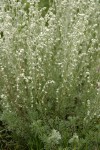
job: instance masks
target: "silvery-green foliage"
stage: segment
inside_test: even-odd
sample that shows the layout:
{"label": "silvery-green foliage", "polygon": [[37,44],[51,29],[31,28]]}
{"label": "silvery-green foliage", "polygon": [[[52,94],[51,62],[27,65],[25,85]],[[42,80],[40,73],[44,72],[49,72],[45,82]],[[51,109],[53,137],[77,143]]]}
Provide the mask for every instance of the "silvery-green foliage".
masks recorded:
{"label": "silvery-green foliage", "polygon": [[[100,27],[99,23],[100,19],[100,13],[99,9],[100,5],[98,1],[92,0],[83,1],[81,0],[55,0],[52,2],[50,7],[45,15],[43,15],[44,8],[39,8],[39,1],[33,0],[22,1],[12,0],[3,0],[0,9],[0,81],[0,91],[1,103],[3,110],[2,119],[7,121],[11,129],[16,130],[18,134],[23,134],[27,138],[33,139],[38,137],[43,143],[46,143],[46,136],[51,144],[52,138],[55,145],[60,140],[56,138],[61,136],[61,140],[65,147],[68,142],[67,140],[71,139],[71,134],[76,132],[76,125],[80,126],[81,122],[85,127],[88,123],[88,121],[95,117],[100,117],[100,95],[98,83],[100,82],[99,78],[100,48],[100,38],[99,31]],[[20,126],[16,125],[20,122]],[[58,135],[57,137],[53,134]]]}
{"label": "silvery-green foliage", "polygon": [[46,144],[45,149],[50,149],[50,150],[59,148],[57,147],[60,143],[61,138],[61,134],[58,132],[60,131],[58,131],[54,129],[53,129],[47,138],[45,142],[47,143],[45,144],[45,146]]}
{"label": "silvery-green foliage", "polygon": [[75,143],[73,142],[78,143],[79,141],[79,139],[77,134],[75,132],[73,136],[69,141],[69,143]]}
{"label": "silvery-green foliage", "polygon": [[61,136],[58,130],[57,132],[55,129],[53,129],[51,134],[48,138],[48,143],[54,142],[54,144],[58,144],[59,142],[60,139],[61,141]]}

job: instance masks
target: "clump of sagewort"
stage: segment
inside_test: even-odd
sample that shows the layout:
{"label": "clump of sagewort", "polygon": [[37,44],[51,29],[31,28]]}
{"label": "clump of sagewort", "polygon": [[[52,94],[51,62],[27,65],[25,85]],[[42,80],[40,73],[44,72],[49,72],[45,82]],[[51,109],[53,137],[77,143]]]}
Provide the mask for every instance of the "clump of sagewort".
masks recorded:
{"label": "clump of sagewort", "polygon": [[[95,115],[99,117],[100,113],[99,89],[97,85],[99,82],[99,73],[97,70],[99,59],[99,46],[100,48],[99,39],[99,2],[94,0],[88,1],[75,1],[62,0],[54,1],[44,16],[43,15],[44,8],[39,8],[39,1],[27,1],[23,2],[14,0],[10,1],[4,0],[2,4],[0,15],[0,86],[0,92],[1,102],[3,110],[2,119],[7,121],[10,128],[17,132],[20,136],[25,136],[27,140],[30,137],[37,140],[39,144],[40,139],[44,144],[44,137],[50,135],[52,129],[54,129],[61,134],[62,139],[58,142],[62,145],[66,143],[65,139],[70,139],[73,132],[76,133],[77,127],[76,122],[72,128],[70,123],[66,129],[66,123],[70,117],[73,118],[79,118],[79,125],[84,124],[84,120],[91,120]],[[32,125],[35,121],[37,125],[38,120],[42,120],[40,125],[41,129],[39,133],[37,132],[37,126],[34,127],[34,135],[36,132],[36,136],[33,137],[32,130]],[[62,133],[66,131],[67,135]]]}

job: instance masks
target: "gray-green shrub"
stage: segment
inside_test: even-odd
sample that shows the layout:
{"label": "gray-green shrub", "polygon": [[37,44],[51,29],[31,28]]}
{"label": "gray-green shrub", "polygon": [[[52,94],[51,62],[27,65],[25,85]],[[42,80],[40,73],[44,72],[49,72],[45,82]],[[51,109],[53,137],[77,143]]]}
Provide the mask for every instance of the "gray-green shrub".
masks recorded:
{"label": "gray-green shrub", "polygon": [[[0,43],[0,85],[1,105],[3,109],[3,113],[1,119],[6,121],[12,131],[16,132],[17,135],[24,138],[27,142],[29,149],[42,149],[43,147],[46,149],[60,149],[69,147],[69,149],[75,147],[78,149],[82,147],[82,137],[86,129],[88,130],[88,124],[92,119],[100,117],[100,96],[99,77],[100,49],[100,37],[99,33],[100,25],[99,23],[100,19],[100,6],[99,1],[93,0],[84,0],[86,1],[78,0],[55,0],[49,8],[44,16],[42,12],[46,9],[44,8],[40,9],[38,0],[32,0],[22,3],[16,0],[3,0],[0,10],[0,30],[1,34]],[[27,4],[28,6],[28,12],[25,10]]]}

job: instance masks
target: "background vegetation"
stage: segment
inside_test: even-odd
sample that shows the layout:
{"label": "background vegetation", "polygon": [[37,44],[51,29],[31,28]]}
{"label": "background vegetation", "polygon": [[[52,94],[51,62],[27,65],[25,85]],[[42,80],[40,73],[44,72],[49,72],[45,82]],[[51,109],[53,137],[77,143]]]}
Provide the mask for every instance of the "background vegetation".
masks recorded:
{"label": "background vegetation", "polygon": [[56,0],[52,1],[48,0],[2,0],[0,7],[0,74],[0,121],[0,146],[1,150],[77,150],[99,150],[100,146],[100,36],[99,32],[100,28],[100,2],[95,0]]}

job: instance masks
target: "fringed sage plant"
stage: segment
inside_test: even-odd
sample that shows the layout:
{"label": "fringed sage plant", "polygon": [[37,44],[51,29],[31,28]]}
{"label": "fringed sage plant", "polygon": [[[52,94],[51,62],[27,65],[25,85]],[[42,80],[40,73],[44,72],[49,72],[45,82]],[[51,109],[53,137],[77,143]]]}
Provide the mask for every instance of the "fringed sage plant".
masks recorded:
{"label": "fringed sage plant", "polygon": [[[26,142],[29,149],[39,150],[43,148],[52,150],[72,148],[73,149],[75,145],[77,150],[78,149],[83,147],[88,148],[92,150],[91,138],[89,138],[88,134],[90,123],[92,122],[94,127],[94,120],[98,121],[100,116],[100,62],[100,36],[99,32],[100,28],[100,4],[99,0],[54,0],[48,2],[48,8],[45,8],[41,0],[2,0],[0,8],[0,93],[1,105],[3,112],[1,116],[2,120],[7,122],[9,128],[16,133],[16,136],[22,137]],[[73,144],[74,135],[78,135],[78,144]],[[100,145],[99,135],[94,142],[94,146],[98,146],[98,141]],[[87,137],[90,142],[87,147],[87,143],[81,141],[86,139]],[[98,126],[97,132],[100,128]]]}

